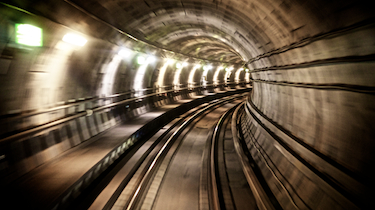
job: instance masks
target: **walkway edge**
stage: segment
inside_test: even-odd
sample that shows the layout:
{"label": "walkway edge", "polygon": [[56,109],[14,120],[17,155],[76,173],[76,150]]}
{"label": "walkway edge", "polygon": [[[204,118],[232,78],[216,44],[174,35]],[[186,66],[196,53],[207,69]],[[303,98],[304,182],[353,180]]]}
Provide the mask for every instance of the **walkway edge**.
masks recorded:
{"label": "walkway edge", "polygon": [[232,131],[234,144],[236,152],[239,158],[244,173],[248,183],[252,191],[258,207],[261,210],[275,210],[275,209],[272,203],[268,197],[261,184],[257,178],[250,164],[250,163],[241,146],[240,140],[238,137],[237,122],[237,118],[239,110],[243,107],[245,102],[242,103],[242,104],[237,107],[233,114],[231,127]]}

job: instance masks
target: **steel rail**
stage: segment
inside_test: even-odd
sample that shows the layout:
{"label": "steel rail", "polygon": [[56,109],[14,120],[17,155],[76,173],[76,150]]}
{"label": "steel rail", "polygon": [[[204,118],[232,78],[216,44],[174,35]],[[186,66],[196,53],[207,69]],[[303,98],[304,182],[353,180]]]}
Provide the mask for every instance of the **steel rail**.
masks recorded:
{"label": "steel rail", "polygon": [[219,185],[220,187],[220,178],[218,174],[219,169],[217,163],[217,146],[219,138],[219,133],[224,122],[228,115],[233,112],[233,110],[239,106],[239,104],[237,104],[222,115],[219,120],[215,126],[213,135],[212,136],[211,148],[210,153],[210,163],[211,191],[212,189],[211,202],[214,210],[216,210],[225,209],[225,205],[224,200],[220,199],[220,197],[223,197]]}
{"label": "steel rail", "polygon": [[141,166],[144,161],[146,160],[147,156],[151,154],[153,149],[155,149],[157,146],[162,140],[164,138],[170,133],[174,130],[176,130],[176,127],[182,124],[184,120],[191,116],[198,111],[199,107],[195,107],[196,110],[190,110],[193,112],[188,112],[185,116],[185,114],[178,120],[174,123],[165,131],[157,139],[137,161],[133,168],[131,170],[129,174],[128,174],[117,188],[115,192],[107,202],[103,208],[103,210],[110,210],[113,206],[120,195],[133,176],[136,172]]}
{"label": "steel rail", "polygon": [[178,120],[173,124],[165,131],[157,139],[144,153],[137,161],[134,165],[134,166],[130,171],[128,175],[123,179],[115,191],[111,196],[109,200],[106,203],[103,208],[103,210],[108,210],[112,209],[113,206],[117,200],[120,196],[122,192],[130,181],[136,172],[141,166],[144,161],[146,160],[147,156],[151,154],[152,152],[162,140],[164,138],[170,133],[188,117],[194,113],[191,113],[186,116]]}
{"label": "steel rail", "polygon": [[[139,130],[137,130],[125,141],[116,147],[104,157],[88,171],[77,181],[67,190],[60,195],[51,205],[51,209],[70,209],[71,205],[71,199],[75,199],[75,195],[76,196],[82,192],[87,189],[87,185],[91,183],[91,181],[88,182],[84,180],[90,179],[94,173],[98,176],[99,170],[106,170],[110,165],[111,167],[112,162],[117,161],[119,156],[123,155],[127,149],[128,149],[136,143],[132,140],[132,136],[136,135]],[[108,207],[112,205],[111,202],[115,202],[117,199],[115,194],[108,202],[108,204],[104,207]],[[125,179],[129,179],[132,177],[125,177],[121,184],[120,184],[119,188],[121,188],[124,183],[126,184],[127,180]],[[120,193],[122,192],[116,192],[113,194]],[[187,117],[192,115],[188,114]],[[183,119],[179,122],[182,123]]]}
{"label": "steel rail", "polygon": [[210,104],[193,115],[184,121],[180,127],[171,135],[161,148],[150,165],[149,166],[146,172],[141,179],[137,187],[125,209],[128,210],[136,209],[137,206],[140,198],[147,184],[151,179],[153,175],[153,174],[157,168],[158,163],[163,160],[164,156],[169,150],[171,146],[174,141],[184,130],[188,125],[205,112],[217,105],[230,101],[241,96],[234,96],[229,98],[221,100],[215,103]]}

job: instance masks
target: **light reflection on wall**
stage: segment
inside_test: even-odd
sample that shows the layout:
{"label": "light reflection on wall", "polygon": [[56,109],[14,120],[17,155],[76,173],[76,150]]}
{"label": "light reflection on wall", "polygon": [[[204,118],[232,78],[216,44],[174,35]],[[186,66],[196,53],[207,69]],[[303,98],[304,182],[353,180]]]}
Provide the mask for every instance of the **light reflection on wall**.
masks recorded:
{"label": "light reflection on wall", "polygon": [[103,66],[102,72],[104,72],[104,74],[102,82],[102,86],[100,94],[100,96],[105,97],[110,95],[113,94],[113,87],[114,79],[122,57],[120,55],[116,54],[108,65]]}
{"label": "light reflection on wall", "polygon": [[35,89],[37,92],[41,90],[50,90],[46,93],[41,93],[31,94],[31,95],[27,103],[25,104],[26,108],[33,108],[47,106],[62,100],[56,94],[58,88],[63,85],[65,77],[66,64],[70,55],[73,51],[74,47],[62,41],[60,41],[56,44],[55,49],[51,49],[51,51],[47,51],[44,55],[39,56],[38,61],[31,67],[31,71],[33,75],[33,79],[25,86],[29,86],[29,89]]}
{"label": "light reflection on wall", "polygon": [[205,89],[207,85],[207,77],[208,71],[212,69],[212,66],[208,65],[209,66],[205,66],[203,67],[204,71],[202,75],[202,84]]}
{"label": "light reflection on wall", "polygon": [[187,63],[179,63],[177,64],[176,65],[176,71],[175,73],[173,82],[174,90],[179,90],[180,88],[180,75],[182,70],[186,65],[187,67]]}
{"label": "light reflection on wall", "polygon": [[245,78],[246,83],[249,83],[250,81],[250,74],[248,69],[246,69]]}
{"label": "light reflection on wall", "polygon": [[237,84],[240,83],[240,77],[239,79],[241,72],[242,70],[243,72],[243,68],[239,68],[235,73],[235,81]]}
{"label": "light reflection on wall", "polygon": [[189,74],[188,85],[188,86],[190,89],[194,87],[195,83],[194,80],[194,76],[196,69],[200,68],[201,66],[202,65],[198,64],[196,65],[192,68],[192,69]]}
{"label": "light reflection on wall", "polygon": [[220,72],[223,68],[222,66],[219,66],[215,72],[213,78],[213,83],[214,85],[218,85],[219,83],[218,76]]}
{"label": "light reflection on wall", "polygon": [[161,68],[159,72],[157,86],[158,87],[160,92],[163,91],[164,91],[164,77],[167,67],[174,62],[172,59],[167,59],[165,63]]}
{"label": "light reflection on wall", "polygon": [[230,81],[230,77],[232,73],[233,67],[229,67],[231,68],[226,68],[225,71],[226,71],[224,80],[225,82],[226,85],[229,81],[230,83],[229,79]]}
{"label": "light reflection on wall", "polygon": [[[142,89],[143,91],[143,85],[144,77],[147,67],[150,63],[152,63],[156,61],[156,58],[153,56],[149,56],[148,58],[143,61],[145,62],[139,63],[141,67],[139,67],[135,76],[134,82],[134,86],[133,86],[136,93],[135,94],[136,97],[139,96],[143,95]],[[143,57],[138,57],[141,58]]]}
{"label": "light reflection on wall", "polygon": [[180,88],[179,89],[180,85],[179,76],[180,76],[182,69],[182,67],[177,69],[175,74],[174,76],[173,87],[174,85],[174,90],[179,90]]}
{"label": "light reflection on wall", "polygon": [[108,64],[102,66],[102,68],[101,72],[104,73],[102,81],[102,85],[100,90],[99,88],[99,95],[103,97],[109,96],[113,94],[113,89],[115,78],[116,73],[122,60],[130,61],[132,57],[134,52],[132,50],[125,48],[121,48]]}

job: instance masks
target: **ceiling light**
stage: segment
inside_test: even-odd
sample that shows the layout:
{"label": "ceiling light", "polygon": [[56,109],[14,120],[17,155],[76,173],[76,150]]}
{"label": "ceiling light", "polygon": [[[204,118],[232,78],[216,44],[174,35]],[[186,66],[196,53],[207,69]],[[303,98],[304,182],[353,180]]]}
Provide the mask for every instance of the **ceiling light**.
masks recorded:
{"label": "ceiling light", "polygon": [[175,61],[172,59],[167,59],[166,64],[168,65],[173,63]]}
{"label": "ceiling light", "polygon": [[211,65],[207,65],[202,68],[206,71],[213,69],[212,68],[212,66]]}
{"label": "ceiling light", "polygon": [[182,64],[179,62],[177,63],[176,64],[176,68],[178,69],[182,68]]}
{"label": "ceiling light", "polygon": [[233,67],[228,67],[230,68],[225,68],[225,71],[232,71],[233,69]]}
{"label": "ceiling light", "polygon": [[16,40],[15,38],[16,43],[30,46],[42,46],[42,29],[38,27],[32,25],[26,24],[15,24],[16,38]]}
{"label": "ceiling light", "polygon": [[118,52],[118,56],[119,55],[123,57],[127,57],[130,56],[132,52],[130,52],[132,51],[126,48],[123,49],[122,49]]}
{"label": "ceiling light", "polygon": [[137,57],[137,63],[140,65],[144,64],[146,61],[145,57],[141,56]]}
{"label": "ceiling light", "polygon": [[86,44],[87,40],[81,36],[80,35],[68,33],[68,34],[65,35],[62,40],[68,43],[78,46],[84,46]]}
{"label": "ceiling light", "polygon": [[151,56],[148,57],[147,60],[149,63],[154,63],[156,61],[156,57],[151,55]]}

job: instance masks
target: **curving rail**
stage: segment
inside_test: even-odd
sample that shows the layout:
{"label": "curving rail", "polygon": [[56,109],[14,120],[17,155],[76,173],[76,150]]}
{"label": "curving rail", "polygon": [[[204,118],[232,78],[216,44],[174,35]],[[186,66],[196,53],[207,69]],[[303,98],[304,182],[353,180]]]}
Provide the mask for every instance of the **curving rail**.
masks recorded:
{"label": "curving rail", "polygon": [[271,201],[261,182],[259,180],[257,175],[254,170],[248,157],[243,149],[243,146],[238,135],[238,131],[237,127],[238,123],[238,116],[241,109],[243,110],[244,102],[235,110],[233,115],[231,129],[232,129],[233,137],[235,148],[242,166],[245,175],[251,189],[254,195],[257,205],[260,210],[272,210],[277,209]]}
{"label": "curving rail", "polygon": [[224,123],[224,121],[239,105],[238,103],[237,105],[233,107],[222,115],[219,120],[215,126],[213,135],[212,137],[210,155],[210,175],[211,185],[211,201],[213,209],[216,210],[225,209],[224,197],[222,193],[219,174],[218,160],[218,149],[219,133]]}
{"label": "curving rail", "polygon": [[151,179],[155,172],[157,168],[156,166],[162,161],[165,155],[169,150],[171,146],[177,137],[183,132],[186,127],[198,117],[203,114],[210,109],[218,105],[234,99],[236,97],[232,97],[228,99],[227,99],[214,103],[211,104],[200,110],[184,121],[180,127],[172,134],[164,144],[155,157],[150,165],[149,165],[147,170],[145,174],[141,179],[137,185],[138,186],[126,207],[127,210],[136,209],[139,204],[139,199],[144,191],[146,187],[146,186]]}

